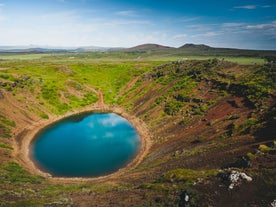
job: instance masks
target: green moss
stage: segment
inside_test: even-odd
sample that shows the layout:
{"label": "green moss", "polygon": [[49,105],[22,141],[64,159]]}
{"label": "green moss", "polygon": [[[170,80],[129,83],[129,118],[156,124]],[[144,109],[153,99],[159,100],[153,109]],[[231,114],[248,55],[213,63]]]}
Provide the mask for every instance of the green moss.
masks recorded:
{"label": "green moss", "polygon": [[33,176],[29,174],[26,170],[16,163],[14,162],[10,162],[0,165],[0,170],[1,174],[0,179],[0,184],[2,183],[9,184],[13,184],[28,183],[37,184],[42,182],[42,177],[38,176]]}
{"label": "green moss", "polygon": [[218,171],[216,169],[212,170],[196,170],[180,168],[179,168],[172,170],[165,173],[161,180],[165,182],[186,182],[190,183],[190,184],[194,182],[199,178],[207,178],[205,177],[216,175]]}
{"label": "green moss", "polygon": [[44,119],[49,119],[49,116],[47,114],[43,113],[39,114],[40,117]]}
{"label": "green moss", "polygon": [[272,150],[273,150],[273,149],[265,145],[259,145],[259,149],[261,152],[268,153]]}
{"label": "green moss", "polygon": [[13,147],[7,145],[2,142],[0,142],[0,147],[3,148],[11,150],[13,150]]}
{"label": "green moss", "polygon": [[71,193],[88,192],[96,192],[103,193],[108,191],[114,188],[116,188],[116,186],[114,186],[106,184],[92,184],[94,185],[81,183],[79,184],[62,184],[48,185],[41,189],[40,193],[43,195],[54,197],[55,197],[61,194],[67,193]]}
{"label": "green moss", "polygon": [[5,138],[10,138],[11,136],[11,132],[10,128],[9,128],[6,126],[0,123],[0,136],[1,136]]}
{"label": "green moss", "polygon": [[256,155],[255,155],[250,152],[246,154],[248,155],[246,156],[250,159],[248,160],[254,160],[256,157]]}
{"label": "green moss", "polygon": [[176,115],[184,105],[183,102],[175,100],[170,100],[172,101],[167,102],[164,109],[164,112],[169,115]]}
{"label": "green moss", "polygon": [[231,134],[227,132],[225,134],[224,132],[221,136],[220,134],[220,139],[227,139],[232,136],[231,135]]}
{"label": "green moss", "polygon": [[13,121],[8,120],[5,116],[0,114],[0,121],[3,121],[1,122],[9,126],[14,127],[16,126],[15,122]]}
{"label": "green moss", "polygon": [[240,125],[235,125],[233,129],[233,133],[234,132],[242,134],[246,134],[250,132],[251,130],[255,130],[261,126],[261,122],[260,124],[259,121],[255,118],[250,118],[245,121],[245,122]]}

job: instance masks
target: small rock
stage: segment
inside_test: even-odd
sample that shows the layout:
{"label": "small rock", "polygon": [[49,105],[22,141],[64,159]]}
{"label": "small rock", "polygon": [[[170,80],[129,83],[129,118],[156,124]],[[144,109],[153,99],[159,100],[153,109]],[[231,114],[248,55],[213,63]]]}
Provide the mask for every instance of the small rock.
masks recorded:
{"label": "small rock", "polygon": [[189,202],[189,196],[190,195],[186,194],[184,200],[186,201],[184,202]]}
{"label": "small rock", "polygon": [[233,170],[230,175],[229,177],[231,184],[229,185],[229,189],[232,190],[235,186],[239,186],[241,183],[241,179],[243,179],[249,182],[252,181],[252,178],[247,175],[244,173],[238,172]]}
{"label": "small rock", "polygon": [[276,207],[276,200],[275,198],[271,204],[272,207]]}

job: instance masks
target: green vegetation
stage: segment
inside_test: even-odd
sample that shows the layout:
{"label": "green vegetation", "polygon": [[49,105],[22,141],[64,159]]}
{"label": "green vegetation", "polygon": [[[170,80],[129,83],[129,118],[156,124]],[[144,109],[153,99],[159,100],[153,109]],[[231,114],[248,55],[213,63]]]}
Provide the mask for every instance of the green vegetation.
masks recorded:
{"label": "green vegetation", "polygon": [[209,176],[213,176],[217,174],[218,170],[214,169],[215,170],[203,170],[205,171],[188,169],[181,168],[177,168],[179,169],[176,169],[169,171],[166,173],[164,175],[161,179],[161,181],[166,182],[183,182],[187,185],[191,185],[196,181],[201,178],[205,178]]}
{"label": "green vegetation", "polygon": [[250,118],[245,121],[245,122],[240,125],[236,126],[234,126],[233,131],[234,132],[242,134],[247,134],[252,130],[254,129],[255,130],[261,126],[261,124],[257,119],[253,118]]}
{"label": "green vegetation", "polygon": [[34,54],[28,53],[30,54],[25,53],[27,54],[15,53],[2,53],[0,56],[0,60],[29,60],[40,59],[44,57],[48,57],[53,55],[50,54]]}
{"label": "green vegetation", "polygon": [[[30,97],[33,96],[54,114],[63,114],[68,111],[95,103],[98,99],[98,95],[94,92],[99,89],[103,92],[105,103],[116,103],[116,95],[118,94],[122,87],[134,77],[139,75],[149,68],[149,66],[157,64],[154,62],[142,63],[143,67],[141,67],[139,62],[115,63],[88,63],[68,62],[70,63],[56,62],[53,63],[37,61],[25,61],[21,62],[13,61],[11,62],[1,62],[0,67],[9,67],[9,69],[0,71],[0,83],[1,79],[7,87],[3,88],[13,91],[14,95],[19,96],[16,94],[31,94]],[[17,80],[13,79],[14,74],[16,74]],[[41,116],[41,111],[36,115]]]}
{"label": "green vegetation", "polygon": [[15,122],[8,119],[4,116],[5,115],[0,114],[0,137],[9,138],[11,137],[11,127],[15,127],[16,126]]}
{"label": "green vegetation", "polygon": [[7,184],[20,185],[23,183],[25,183],[38,184],[42,182],[43,178],[39,176],[33,176],[28,173],[25,169],[16,163],[14,162],[9,162],[7,163],[1,164],[0,172],[1,172],[0,180],[0,184]]}
{"label": "green vegetation", "polygon": [[1,136],[5,138],[10,138],[11,136],[11,132],[10,128],[0,123],[0,136]]}
{"label": "green vegetation", "polygon": [[49,119],[49,116],[47,114],[43,113],[39,114],[40,117],[44,119]]}
{"label": "green vegetation", "polygon": [[2,142],[0,142],[0,147],[6,149],[13,150],[13,147],[9,146]]}
{"label": "green vegetation", "polygon": [[8,120],[6,117],[0,114],[0,121],[5,124],[9,126],[14,127],[16,126],[15,122],[13,121]]}
{"label": "green vegetation", "polygon": [[268,145],[261,144],[260,146],[259,144],[259,150],[264,153],[269,153],[273,151],[276,152],[275,144],[273,147],[266,146]]}

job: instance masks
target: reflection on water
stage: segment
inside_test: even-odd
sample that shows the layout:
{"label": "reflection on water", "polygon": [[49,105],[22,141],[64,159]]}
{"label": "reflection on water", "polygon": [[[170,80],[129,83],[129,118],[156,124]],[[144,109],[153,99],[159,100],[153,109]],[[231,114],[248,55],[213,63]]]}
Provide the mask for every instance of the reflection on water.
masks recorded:
{"label": "reflection on water", "polygon": [[140,138],[137,132],[131,124],[125,119],[113,113],[97,113],[91,114],[83,114],[68,118],[54,124],[41,131],[36,139],[32,142],[31,149],[31,156],[35,163],[44,171],[48,172],[54,176],[71,177],[90,177],[104,175],[114,172],[123,167],[133,159],[138,152],[140,144]]}

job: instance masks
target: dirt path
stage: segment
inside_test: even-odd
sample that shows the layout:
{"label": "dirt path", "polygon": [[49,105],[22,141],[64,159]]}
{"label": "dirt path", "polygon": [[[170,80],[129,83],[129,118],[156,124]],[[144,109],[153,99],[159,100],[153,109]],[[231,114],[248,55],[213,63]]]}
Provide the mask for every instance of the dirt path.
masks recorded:
{"label": "dirt path", "polygon": [[132,80],[119,92],[118,97],[122,96],[127,90],[133,87],[138,80],[139,80],[140,76],[137,77]]}
{"label": "dirt path", "polygon": [[98,96],[99,100],[98,100],[97,104],[102,108],[105,106],[103,94],[99,89],[98,92]]}

